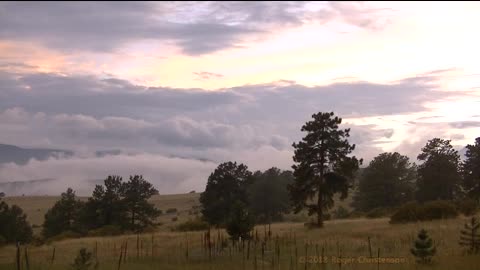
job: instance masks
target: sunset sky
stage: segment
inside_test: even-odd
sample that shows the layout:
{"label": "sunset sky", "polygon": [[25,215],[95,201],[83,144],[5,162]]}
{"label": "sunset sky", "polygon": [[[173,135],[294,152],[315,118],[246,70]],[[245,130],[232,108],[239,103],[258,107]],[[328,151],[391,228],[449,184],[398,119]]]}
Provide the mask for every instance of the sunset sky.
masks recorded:
{"label": "sunset sky", "polygon": [[[439,137],[451,140],[459,151],[480,136],[480,2],[284,2],[0,2],[0,143],[28,147],[75,150],[75,157],[31,161],[26,165],[0,164],[0,182],[56,178],[56,185],[30,191],[37,194],[62,192],[68,186],[87,191],[87,180],[104,178],[109,174],[142,174],[164,194],[203,190],[208,176],[220,162],[231,160],[245,163],[252,170],[274,167],[291,169],[293,152],[292,143],[301,139],[300,127],[316,112],[333,111],[344,120],[344,127],[351,127],[351,141],[358,145],[354,155],[364,158],[364,165],[382,151],[397,151],[410,157],[412,162],[428,139]],[[93,156],[97,150],[122,150],[120,155]]]}

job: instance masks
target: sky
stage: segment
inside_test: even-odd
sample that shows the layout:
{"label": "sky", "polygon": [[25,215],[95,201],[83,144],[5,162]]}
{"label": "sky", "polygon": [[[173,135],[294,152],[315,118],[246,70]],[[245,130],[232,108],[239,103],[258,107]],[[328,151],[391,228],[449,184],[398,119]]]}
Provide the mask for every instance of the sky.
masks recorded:
{"label": "sky", "polygon": [[[42,161],[32,160],[25,165],[5,164],[0,167],[0,182],[23,181],[52,178],[57,180],[28,191],[34,194],[58,194],[70,186],[86,194],[92,189],[90,180],[103,179],[112,173],[126,177],[142,173],[162,194],[203,191],[209,174],[222,162],[233,161],[246,164],[251,171],[271,168],[292,169],[293,143],[302,138],[301,126],[315,113],[332,111],[343,119],[342,127],[351,129],[350,141],[356,144],[355,155],[364,159],[364,166],[382,151],[398,151],[417,163],[416,157],[427,140],[437,137],[448,139],[460,150],[480,135],[480,37],[478,33],[480,6],[479,2],[237,2],[0,2],[0,143],[20,146],[74,150],[74,157],[57,157]],[[94,156],[98,150],[121,150],[119,155]]]}

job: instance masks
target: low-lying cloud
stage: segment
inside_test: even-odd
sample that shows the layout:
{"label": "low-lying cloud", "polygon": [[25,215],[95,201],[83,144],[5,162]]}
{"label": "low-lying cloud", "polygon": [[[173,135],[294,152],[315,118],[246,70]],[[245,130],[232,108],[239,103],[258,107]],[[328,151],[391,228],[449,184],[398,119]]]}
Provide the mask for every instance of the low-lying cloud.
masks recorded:
{"label": "low-lying cloud", "polygon": [[[424,104],[464,94],[460,91],[443,91],[436,81],[438,74],[428,74],[384,84],[360,81],[336,83],[330,85],[309,87],[290,82],[275,82],[267,84],[242,86],[212,91],[200,89],[180,89],[141,86],[118,78],[101,78],[93,76],[78,76],[47,73],[10,73],[3,71],[0,75],[0,143],[29,147],[53,148],[75,151],[74,157],[38,161],[33,160],[24,165],[4,164],[0,166],[0,182],[25,181],[40,179],[54,179],[52,188],[47,184],[32,188],[31,192],[55,194],[71,185],[86,193],[92,186],[90,180],[102,179],[110,174],[119,174],[127,177],[131,174],[144,174],[164,193],[187,192],[191,189],[202,190],[210,172],[220,163],[231,160],[245,163],[254,170],[276,166],[282,169],[291,169],[293,152],[292,143],[302,138],[301,125],[310,120],[313,113],[332,111],[344,118],[344,128],[351,128],[351,142],[357,144],[354,154],[365,159],[365,164],[382,151],[384,144],[400,143],[396,149],[414,159],[421,147],[439,126],[426,123],[410,123],[413,136],[422,140],[398,142],[397,129],[381,127],[376,124],[361,124],[353,120],[391,115],[405,115],[428,111]],[[445,135],[458,137],[459,131],[447,132],[451,129],[477,126],[475,121],[442,124],[440,136]],[[118,150],[115,155],[108,155],[109,150]],[[98,151],[104,151],[108,154],[98,155]]]}

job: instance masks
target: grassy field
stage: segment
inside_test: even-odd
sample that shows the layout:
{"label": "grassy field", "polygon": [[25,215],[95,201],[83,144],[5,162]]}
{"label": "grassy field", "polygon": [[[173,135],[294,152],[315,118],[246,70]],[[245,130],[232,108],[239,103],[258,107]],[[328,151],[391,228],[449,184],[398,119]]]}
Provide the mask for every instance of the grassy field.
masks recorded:
{"label": "grassy field", "polygon": [[[224,231],[212,230],[212,252],[202,244],[203,232],[178,233],[174,232],[160,232],[140,235],[137,243],[137,235],[130,235],[114,237],[73,239],[56,242],[39,247],[28,247],[28,253],[30,269],[67,269],[80,248],[85,247],[97,254],[98,262],[98,269],[118,269],[121,246],[127,242],[126,257],[122,258],[120,269],[301,269],[472,269],[480,269],[480,255],[464,255],[458,244],[459,230],[464,223],[464,218],[402,225],[390,225],[387,218],[380,219],[360,219],[327,221],[324,229],[307,230],[301,223],[282,223],[272,224],[272,238],[265,237],[264,226],[257,226],[259,241],[251,241],[249,250],[246,242],[233,248],[230,242],[221,252],[218,247],[219,239],[226,238]],[[408,251],[416,234],[420,228],[426,228],[434,239],[438,252],[434,259],[434,264],[430,266],[417,266]],[[9,246],[0,249],[0,269],[14,269],[15,247]],[[369,260],[370,254],[374,257],[397,259],[398,263],[376,263]],[[323,256],[329,259],[324,263],[314,263],[316,258]],[[302,263],[305,255],[313,261],[310,263]],[[24,246],[21,250],[23,264],[25,269]],[[54,248],[56,251],[52,265],[52,256]],[[262,241],[266,243],[262,254]],[[334,258],[342,258],[337,263]],[[369,236],[371,245],[367,244]]]}
{"label": "grassy field", "polygon": [[[178,214],[180,222],[190,217],[189,210],[198,203],[199,194],[182,194],[157,196],[151,199],[159,209],[177,208],[180,212],[170,215],[163,215],[160,219],[167,222],[154,233],[138,235],[126,235],[114,237],[91,237],[59,241],[37,247],[24,245],[20,248],[22,265],[21,269],[69,269],[79,249],[83,247],[96,254],[94,262],[96,269],[219,269],[378,269],[480,269],[480,255],[466,255],[458,245],[459,233],[465,221],[464,217],[446,220],[398,225],[388,224],[388,218],[332,220],[325,222],[325,228],[310,230],[304,227],[303,222],[287,222],[273,224],[271,238],[265,233],[265,226],[257,226],[255,231],[258,238],[235,246],[228,240],[222,249],[220,243],[227,239],[226,232],[212,229],[210,249],[206,244],[204,236],[205,232],[194,232],[182,233],[169,231],[167,227],[176,223],[170,219]],[[434,241],[438,251],[431,266],[417,265],[409,252],[416,235],[420,228],[426,228]],[[41,224],[44,212],[56,201],[57,197],[17,197],[5,199],[10,203],[15,203],[25,209],[32,223]],[[0,249],[0,269],[15,269],[16,246],[7,246]],[[392,258],[394,263],[377,263],[369,257]],[[317,262],[321,257],[329,259],[322,263]],[[28,268],[24,251],[28,251]],[[341,202],[346,207],[348,202]]]}

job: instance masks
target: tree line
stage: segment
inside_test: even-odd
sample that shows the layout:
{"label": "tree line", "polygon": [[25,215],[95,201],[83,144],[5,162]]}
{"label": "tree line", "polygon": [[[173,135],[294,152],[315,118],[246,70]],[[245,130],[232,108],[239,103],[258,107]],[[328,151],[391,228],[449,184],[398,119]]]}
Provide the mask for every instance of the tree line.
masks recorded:
{"label": "tree line", "polygon": [[[465,160],[461,161],[459,154],[453,147],[450,140],[435,138],[428,141],[418,156],[419,165],[411,162],[408,157],[397,152],[380,154],[371,161],[366,168],[360,170],[363,160],[351,155],[355,148],[354,144],[349,144],[350,129],[339,129],[342,120],[332,112],[312,114],[313,120],[306,122],[300,130],[307,133],[298,143],[293,143],[294,151],[291,179],[288,184],[278,182],[271,185],[257,193],[258,198],[268,200],[270,204],[263,204],[254,200],[248,201],[248,191],[255,182],[246,165],[229,162],[221,164],[209,177],[205,191],[200,198],[203,208],[203,216],[209,223],[218,226],[236,225],[240,219],[249,220],[247,215],[258,216],[254,211],[262,210],[270,222],[272,217],[293,210],[296,214],[305,209],[311,215],[316,216],[316,222],[310,226],[322,227],[326,214],[334,205],[334,195],[338,194],[344,200],[350,191],[355,190],[352,205],[357,211],[367,211],[377,208],[393,208],[414,200],[421,203],[440,200],[451,201],[471,200],[477,207],[480,200],[480,137],[476,139],[474,144],[466,146]],[[289,202],[275,199],[275,195],[280,189],[282,194],[288,194]],[[248,227],[242,234],[247,237]],[[266,172],[266,178],[273,178]],[[278,208],[283,211],[274,211]],[[243,207],[243,211],[237,210]]]}
{"label": "tree line", "polygon": [[91,197],[85,202],[80,201],[76,196],[74,191],[69,187],[66,192],[61,194],[61,198],[46,212],[44,221],[42,233],[44,237],[49,238],[64,233],[75,233],[84,235],[91,231],[101,229],[110,231],[105,233],[140,232],[149,226],[153,226],[155,218],[160,215],[160,211],[147,201],[152,196],[159,193],[150,182],[145,180],[142,175],[130,176],[129,181],[123,182],[122,177],[118,176],[108,176],[104,181],[104,185],[96,185]]}
{"label": "tree line", "polygon": [[[305,123],[300,129],[307,134],[298,142],[293,143],[294,153],[292,171],[283,171],[274,167],[264,171],[251,172],[246,165],[230,161],[221,164],[209,175],[205,190],[200,196],[202,217],[210,226],[224,227],[234,238],[249,237],[253,225],[281,220],[284,214],[292,211],[296,213],[305,210],[317,220],[311,226],[322,227],[326,214],[334,205],[334,195],[338,194],[342,200],[354,189],[353,206],[357,211],[367,211],[380,207],[396,207],[412,200],[423,202],[438,200],[460,200],[469,199],[478,204],[480,200],[480,137],[471,145],[466,146],[465,160],[461,160],[458,152],[453,147],[450,140],[435,138],[428,141],[417,156],[418,166],[407,157],[397,152],[380,154],[371,161],[366,168],[360,169],[363,161],[352,155],[356,145],[349,143],[350,129],[340,129],[342,119],[331,112],[312,114],[312,120]],[[43,234],[47,238],[69,231],[83,234],[104,228],[137,232],[153,225],[160,212],[146,200],[159,192],[141,176],[135,175],[125,182],[118,176],[109,176],[102,185],[97,185],[87,202],[82,202],[76,198],[74,191],[70,189],[63,193],[60,200],[44,215]],[[10,208],[0,205],[0,219],[15,215],[14,221],[2,223],[0,231],[4,236],[8,224],[25,221],[24,214],[14,206]]]}
{"label": "tree line", "polygon": [[480,137],[477,137],[473,145],[467,144],[465,158],[462,162],[458,152],[453,147],[450,140],[435,138],[428,141],[417,157],[420,165],[410,162],[409,158],[397,152],[391,153],[383,153],[374,158],[360,176],[357,190],[355,194],[353,206],[357,209],[363,211],[368,211],[380,206],[388,208],[393,208],[413,200],[422,203],[437,200],[454,201],[469,200],[477,204],[480,200]]}

